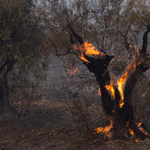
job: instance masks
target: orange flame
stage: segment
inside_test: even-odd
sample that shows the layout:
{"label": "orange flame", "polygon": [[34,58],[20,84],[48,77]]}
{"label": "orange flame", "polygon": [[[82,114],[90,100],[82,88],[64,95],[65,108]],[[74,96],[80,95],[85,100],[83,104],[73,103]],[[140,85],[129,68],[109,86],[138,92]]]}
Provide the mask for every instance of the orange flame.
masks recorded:
{"label": "orange flame", "polygon": [[128,72],[126,71],[124,75],[117,81],[118,89],[120,93],[121,97],[119,104],[119,105],[121,109],[124,104],[124,100],[123,102],[124,98],[123,89],[123,85],[124,85],[126,80],[128,76]]}
{"label": "orange flame", "polygon": [[[143,123],[138,123],[137,125],[142,132],[147,135],[147,133],[142,130],[141,125]],[[129,128],[129,131],[131,135],[134,135],[134,130],[132,130]],[[128,122],[127,123],[126,127],[129,127],[129,125],[130,121]],[[135,142],[139,142],[139,140],[137,139],[135,139]]]}
{"label": "orange flame", "polygon": [[102,132],[104,128],[102,127],[100,127],[96,129],[97,134],[98,133]]}
{"label": "orange flame", "polygon": [[121,98],[119,102],[120,109],[121,108],[122,108],[124,104],[124,96],[123,89],[124,91],[123,87],[124,88],[125,81],[126,83],[127,77],[130,75],[128,74],[132,72],[132,71],[136,66],[136,61],[134,61],[128,68],[128,70],[123,74],[125,75],[121,76],[121,78],[117,80],[118,89],[120,93]]}
{"label": "orange flame", "polygon": [[86,40],[84,43],[84,47],[82,44],[81,46],[83,54],[84,53],[87,55],[98,55],[102,54],[104,57],[105,55],[106,54],[102,53],[95,48],[92,44],[87,42]]}
{"label": "orange flame", "polygon": [[110,120],[110,125],[103,128],[104,127],[100,127],[95,129],[97,133],[101,133],[102,131],[103,134],[107,134],[113,126],[113,122],[111,121]]}
{"label": "orange flame", "polygon": [[100,53],[91,43],[87,43],[87,41],[84,42],[85,51],[86,55],[100,55]]}
{"label": "orange flame", "polygon": [[133,135],[134,135],[134,131],[129,128],[130,134]]}
{"label": "orange flame", "polygon": [[88,63],[90,62],[85,58],[83,54],[77,56],[79,57],[79,58],[85,62],[89,62]]}
{"label": "orange flame", "polygon": [[[78,57],[85,62],[89,62],[88,63],[90,62],[85,58],[83,54],[79,54]],[[83,50],[82,46],[82,44],[80,49],[75,42],[75,44],[73,46],[74,50],[81,50],[82,47]]]}
{"label": "orange flame", "polygon": [[100,55],[100,54],[104,56],[106,55],[102,52],[102,53],[97,50],[92,44],[87,42],[86,40],[83,45],[82,44],[80,49],[75,42],[74,46],[73,44],[73,48],[76,50],[78,50],[82,51],[82,54],[79,54],[78,57],[85,62],[89,62],[88,63],[90,62],[85,58],[83,54],[88,55]]}
{"label": "orange flame", "polygon": [[106,85],[105,88],[109,91],[111,92],[111,97],[112,95],[113,99],[115,99],[115,95],[114,86],[114,81],[112,81],[111,80],[110,85]]}
{"label": "orange flame", "polygon": [[143,123],[138,123],[138,127],[141,127],[141,124]]}
{"label": "orange flame", "polygon": [[101,90],[99,86],[99,90],[98,93],[101,97]]}
{"label": "orange flame", "polygon": [[145,134],[147,135],[147,133],[142,130],[141,125],[143,123],[139,123],[138,126],[141,131]]}
{"label": "orange flame", "polygon": [[75,70],[67,69],[68,74],[73,75],[77,72],[79,72],[78,68],[73,69]]}

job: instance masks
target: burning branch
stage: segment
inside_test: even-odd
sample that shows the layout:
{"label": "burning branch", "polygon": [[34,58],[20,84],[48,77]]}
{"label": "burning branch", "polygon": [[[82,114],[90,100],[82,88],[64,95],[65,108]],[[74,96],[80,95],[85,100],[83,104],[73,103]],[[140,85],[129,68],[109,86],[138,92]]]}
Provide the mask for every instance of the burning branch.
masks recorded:
{"label": "burning branch", "polygon": [[[105,85],[109,84],[110,80],[109,72],[108,69],[108,65],[111,59],[115,57],[111,56],[110,56],[105,53],[101,48],[101,52],[96,49],[92,44],[87,42],[87,41],[84,42],[81,36],[80,36],[75,32],[71,26],[71,25],[66,26],[68,27],[75,39],[75,41],[72,40],[73,38],[71,40],[71,44],[72,43],[75,50],[79,50],[79,54],[78,56],[83,62],[90,71],[94,73],[99,85],[99,86],[101,90],[101,96],[103,107],[107,115],[112,116],[113,106],[113,102],[112,102],[110,94],[109,95],[107,89],[106,91]],[[79,42],[80,46],[81,47],[77,46],[77,42]]]}
{"label": "burning branch", "polygon": [[[106,133],[105,131],[113,130],[114,137],[120,137],[120,132],[124,131],[123,136],[126,134],[127,128],[130,135],[134,135],[138,136],[142,138],[148,137],[148,135],[141,131],[141,130],[134,121],[134,117],[131,97],[131,93],[134,86],[137,81],[138,77],[142,75],[148,68],[149,70],[149,65],[144,62],[145,59],[150,62],[150,56],[146,55],[147,43],[147,36],[150,31],[150,26],[145,32],[143,38],[143,43],[142,50],[138,50],[140,49],[138,47],[129,45],[127,41],[127,38],[125,38],[126,47],[131,56],[131,60],[130,62],[122,73],[115,82],[114,78],[113,80],[110,79],[108,67],[109,63],[113,57],[114,56],[108,56],[106,52],[101,49],[100,48],[101,51],[97,50],[92,44],[87,42],[82,39],[82,37],[77,34],[69,24],[68,27],[72,33],[76,41],[72,41],[73,37],[70,42],[73,44],[74,50],[78,51],[78,56],[83,62],[90,71],[94,73],[99,85],[99,94],[101,97],[102,103],[104,110],[109,117],[110,117],[112,122],[110,125],[109,130],[105,130],[105,128],[99,127],[101,128],[97,128],[97,132],[101,132],[105,134]],[[79,41],[80,46],[76,45]]]}

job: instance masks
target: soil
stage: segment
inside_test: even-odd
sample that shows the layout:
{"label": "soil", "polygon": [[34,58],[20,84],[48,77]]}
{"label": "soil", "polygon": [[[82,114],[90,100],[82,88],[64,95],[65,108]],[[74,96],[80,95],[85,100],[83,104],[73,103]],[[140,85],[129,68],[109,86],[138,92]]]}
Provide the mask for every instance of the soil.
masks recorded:
{"label": "soil", "polygon": [[118,140],[112,141],[107,139],[104,135],[100,135],[97,137],[92,137],[88,132],[79,133],[71,116],[66,103],[62,102],[50,101],[42,100],[37,103],[32,104],[28,113],[24,116],[17,118],[1,118],[0,123],[0,148],[3,150],[61,150],[77,150],[75,149],[84,150],[108,150],[106,149],[117,150],[125,149],[132,150],[139,150],[143,149],[146,150],[150,150],[150,140],[148,139],[142,140],[144,141],[135,142],[135,139],[125,140]]}
{"label": "soil", "polygon": [[[132,138],[127,140],[112,140],[108,139],[103,135],[99,134],[95,134],[94,138],[90,133],[83,129],[81,133],[79,132],[65,100],[68,98],[63,96],[66,94],[59,90],[55,87],[55,91],[45,90],[48,89],[54,89],[54,82],[53,78],[56,74],[56,72],[53,76],[53,70],[50,77],[43,89],[45,96],[39,101],[32,103],[26,115],[17,115],[13,117],[9,118],[5,117],[0,119],[0,150],[109,150],[126,150],[124,149],[131,150],[150,150],[150,140],[148,139],[141,141],[136,142],[137,139]],[[93,129],[97,127],[107,125],[107,120],[105,119],[105,115],[100,115],[101,113],[97,113],[96,109],[97,103],[92,103],[91,113],[93,110],[93,118],[91,121],[93,126],[91,128]],[[14,107],[18,108],[20,107],[20,103],[16,103]],[[96,96],[94,93],[94,99]],[[48,81],[51,83],[49,85]],[[48,87],[51,85],[53,87]],[[90,94],[90,98],[92,97]],[[59,82],[57,78],[58,83]]]}

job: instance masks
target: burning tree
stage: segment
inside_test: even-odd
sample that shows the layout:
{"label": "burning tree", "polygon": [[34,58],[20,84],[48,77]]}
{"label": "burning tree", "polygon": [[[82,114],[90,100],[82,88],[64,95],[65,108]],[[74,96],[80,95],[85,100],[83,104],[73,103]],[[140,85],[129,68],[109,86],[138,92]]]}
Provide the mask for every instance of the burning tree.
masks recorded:
{"label": "burning tree", "polygon": [[[127,134],[129,135],[134,134],[142,139],[149,136],[140,129],[140,124],[137,125],[134,120],[134,115],[132,101],[131,97],[132,91],[140,76],[146,72],[149,68],[149,63],[150,55],[146,53],[147,47],[147,36],[150,31],[149,20],[149,6],[145,0],[138,0],[140,1],[132,0],[128,1],[120,0],[111,0],[107,1],[95,0],[91,1],[85,0],[77,0],[68,2],[64,0],[56,1],[53,0],[49,1],[45,0],[45,6],[48,2],[47,8],[46,6],[44,15],[47,16],[44,21],[47,26],[46,30],[50,33],[48,36],[49,45],[57,56],[72,55],[77,55],[83,62],[90,71],[94,73],[100,89],[99,93],[101,96],[103,108],[110,120],[110,126],[107,128],[98,128],[97,132],[101,131],[105,133],[109,130],[113,132],[113,137],[118,138]],[[125,46],[127,51],[131,57],[129,64],[125,68],[120,75],[111,76],[111,72],[108,67],[111,61],[115,59],[115,55],[108,54],[108,52],[115,52],[116,49],[124,49],[120,46]],[[143,41],[142,48],[136,46],[132,46],[127,42],[129,41],[133,44],[140,33],[147,25],[147,28],[143,36]],[[96,50],[94,46],[83,39],[87,39],[95,44],[98,49]],[[72,51],[72,44],[74,49]],[[80,34],[82,31],[82,37]]]}
{"label": "burning tree", "polygon": [[67,26],[71,32],[70,41],[76,51],[78,51],[78,56],[83,62],[90,71],[94,73],[100,88],[102,103],[104,110],[110,120],[110,126],[104,129],[102,128],[97,128],[97,133],[101,132],[105,133],[112,132],[113,138],[119,138],[125,135],[135,134],[138,137],[142,139],[150,136],[140,128],[141,123],[137,125],[134,121],[134,116],[132,102],[131,95],[133,88],[141,75],[146,72],[149,68],[150,55],[146,54],[148,39],[148,34],[150,31],[150,26],[148,26],[143,36],[143,44],[141,50],[138,46],[130,46],[125,37],[126,48],[128,52],[131,56],[131,59],[129,63],[120,75],[115,78],[116,79],[110,77],[110,72],[108,68],[109,62],[115,57],[107,54],[103,49],[96,50],[94,46],[86,41],[74,31],[70,24]]}

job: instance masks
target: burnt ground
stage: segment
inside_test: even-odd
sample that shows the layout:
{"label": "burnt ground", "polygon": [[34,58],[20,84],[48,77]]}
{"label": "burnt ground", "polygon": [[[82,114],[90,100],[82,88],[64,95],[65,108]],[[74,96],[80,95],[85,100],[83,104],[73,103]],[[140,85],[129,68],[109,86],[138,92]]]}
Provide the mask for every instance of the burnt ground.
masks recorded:
{"label": "burnt ground", "polygon": [[[55,81],[53,72],[51,72],[51,77],[50,75],[45,84],[44,82],[43,91],[44,95],[41,100],[32,103],[28,111],[25,116],[16,116],[12,118],[0,118],[0,149],[3,150],[64,150],[105,150],[109,149],[114,150],[126,150],[124,149],[133,150],[150,150],[150,140],[146,139],[137,143],[136,144],[135,139],[121,140],[111,140],[107,139],[104,135],[98,135],[98,137],[92,137],[86,130],[84,126],[82,127],[82,131],[80,134],[66,102],[71,97],[63,96],[66,94],[62,90],[57,87],[54,88],[54,81],[58,83],[63,82],[57,79],[61,77],[58,77]],[[101,126],[107,125],[108,123],[102,110],[103,109],[97,110],[97,104],[95,101],[90,103],[90,109],[92,113],[91,118],[91,129]],[[76,94],[78,99],[83,98],[80,94]],[[15,107],[19,108],[20,103],[15,103]],[[93,93],[95,100],[97,96]],[[69,100],[70,106],[71,104]]]}
{"label": "burnt ground", "polygon": [[128,149],[135,150],[142,150],[140,149],[149,150],[150,148],[150,140],[146,139],[137,143],[136,143],[134,139],[126,140],[117,140],[113,141],[106,139],[102,134],[98,138],[92,137],[88,133],[84,132],[83,133],[79,133],[65,103],[61,102],[57,102],[43,101],[42,100],[37,103],[33,104],[30,108],[30,110],[25,117],[15,118],[6,118],[0,120],[0,148],[3,150],[35,150],[33,149],[40,150],[77,150],[75,149],[83,150],[105,150],[109,149],[114,150]]}

